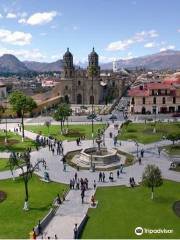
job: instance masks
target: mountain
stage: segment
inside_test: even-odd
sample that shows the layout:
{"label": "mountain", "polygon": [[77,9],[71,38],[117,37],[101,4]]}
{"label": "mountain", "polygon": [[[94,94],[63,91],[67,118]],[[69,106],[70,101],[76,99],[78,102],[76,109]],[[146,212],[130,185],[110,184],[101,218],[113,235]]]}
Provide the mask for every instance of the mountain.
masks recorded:
{"label": "mountain", "polygon": [[14,55],[8,54],[4,54],[4,55],[0,57],[0,72],[3,73],[20,73],[29,71],[29,70],[25,65],[24,63],[19,60]]}
{"label": "mountain", "polygon": [[[134,58],[127,60],[118,60],[118,67],[121,68],[129,68],[144,67],[148,69],[180,69],[180,51],[170,50],[166,50],[168,51],[165,51],[154,54],[141,57]],[[1,57],[0,58],[0,73],[20,73],[33,71],[40,72],[57,71],[61,71],[63,67],[63,60],[61,59],[50,63],[44,62],[26,61],[22,62],[19,60],[13,55],[9,54],[6,54]],[[99,64],[101,65],[101,69],[112,69],[112,62],[111,62],[104,64]],[[88,63],[83,63],[79,62],[78,65],[85,68],[87,64]]]}
{"label": "mountain", "polygon": [[[134,58],[127,60],[118,60],[118,67],[121,68],[129,68],[144,67],[148,69],[158,69],[156,70],[165,69],[180,69],[180,51],[171,50],[167,50],[158,53],[141,57]],[[112,69],[112,62],[104,64],[102,64],[101,67],[103,69]]]}
{"label": "mountain", "polygon": [[49,63],[45,62],[28,61],[25,61],[23,62],[28,69],[33,71],[40,72],[57,71],[61,71],[63,67],[63,60],[59,59],[61,60],[58,60],[54,62]]}

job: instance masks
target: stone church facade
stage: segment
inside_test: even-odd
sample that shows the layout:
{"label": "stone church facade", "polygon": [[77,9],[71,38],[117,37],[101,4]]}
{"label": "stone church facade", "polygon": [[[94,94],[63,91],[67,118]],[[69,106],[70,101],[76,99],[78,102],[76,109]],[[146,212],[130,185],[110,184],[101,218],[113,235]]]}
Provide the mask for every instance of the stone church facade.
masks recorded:
{"label": "stone church facade", "polygon": [[[73,62],[73,56],[71,52],[70,52],[68,48],[63,57],[64,65],[61,80],[56,86],[54,90],[54,95],[58,95],[64,98],[64,100],[72,104],[92,104],[93,101],[96,105],[100,104],[104,104],[110,92],[114,94],[114,99],[120,96],[122,92],[124,84],[123,79],[112,73],[110,74],[103,74],[105,75],[100,74],[99,58],[93,47],[92,51],[88,57],[88,66],[86,70],[78,68],[79,69],[75,69]],[[92,80],[92,74],[90,74],[91,69],[95,70],[94,71],[93,78]]]}

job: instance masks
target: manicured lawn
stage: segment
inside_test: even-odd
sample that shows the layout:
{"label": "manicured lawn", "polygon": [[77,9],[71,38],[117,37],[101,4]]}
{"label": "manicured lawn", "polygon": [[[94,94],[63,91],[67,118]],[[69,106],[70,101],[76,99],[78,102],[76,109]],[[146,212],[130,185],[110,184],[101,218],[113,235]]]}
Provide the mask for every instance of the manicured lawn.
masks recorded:
{"label": "manicured lawn", "polygon": [[[78,138],[76,137],[85,136],[87,140],[92,138],[91,132],[91,128],[92,129],[90,124],[87,125],[69,125],[68,130],[69,128],[69,133],[66,135],[61,135],[60,132],[60,126],[58,125],[51,125],[49,129],[49,134],[59,140],[74,140]],[[48,136],[48,129],[46,126],[36,125],[29,125],[25,126],[25,129],[39,134],[40,133],[43,135]],[[99,128],[100,129],[101,129],[105,127],[105,124],[94,124],[94,130],[95,136],[97,133]],[[65,127],[66,129],[66,126]]]}
{"label": "manicured lawn", "polygon": [[173,144],[165,147],[165,148],[168,154],[173,156],[174,155],[178,156],[179,155],[180,157],[180,144],[175,144],[173,145]]}
{"label": "manicured lawn", "polygon": [[[155,200],[150,200],[150,190],[141,186],[133,189],[125,187],[106,187],[98,188],[95,196],[98,201],[98,205],[96,209],[90,209],[88,213],[89,219],[86,225],[83,233],[81,237],[90,239],[97,238],[112,238],[135,239],[154,238],[159,239],[174,238],[179,239],[180,233],[180,218],[176,216],[172,209],[172,206],[175,201],[180,200],[180,183],[165,181],[163,186],[155,190]],[[140,227],[150,229],[172,229],[175,231],[171,234],[144,234],[140,236],[136,236],[134,232],[136,227]]]}
{"label": "manicured lawn", "polygon": [[148,124],[140,123],[131,123],[126,127],[127,126],[123,126],[122,131],[119,136],[118,138],[122,140],[133,140],[146,144],[158,141],[162,139],[164,135],[166,137],[167,135],[171,133],[175,133],[180,132],[180,123],[158,123],[157,121],[156,126],[156,133],[153,133],[154,125],[154,123],[146,123]]}
{"label": "manicured lawn", "polygon": [[5,133],[2,131],[0,131],[0,152],[3,151],[13,151],[20,152],[26,150],[28,147],[35,148],[36,144],[35,141],[25,138],[23,143],[20,136],[15,134],[16,133],[8,132],[7,134],[8,142],[6,145],[4,141],[5,139]]}
{"label": "manicured lawn", "polygon": [[66,189],[66,185],[62,184],[54,183],[47,183],[40,181],[37,176],[33,176],[29,183],[30,205],[30,211],[26,211],[22,210],[23,206],[24,198],[24,183],[20,178],[15,181],[11,180],[0,180],[0,190],[7,193],[7,199],[0,203],[0,238],[29,238],[29,233],[36,224],[37,224],[38,220],[42,219],[46,214],[50,208],[53,201],[57,194],[58,193],[62,194],[63,189]]}
{"label": "manicured lawn", "polygon": [[5,171],[9,170],[9,169],[8,162],[9,164],[8,159],[2,158],[0,158],[0,159],[0,171]]}

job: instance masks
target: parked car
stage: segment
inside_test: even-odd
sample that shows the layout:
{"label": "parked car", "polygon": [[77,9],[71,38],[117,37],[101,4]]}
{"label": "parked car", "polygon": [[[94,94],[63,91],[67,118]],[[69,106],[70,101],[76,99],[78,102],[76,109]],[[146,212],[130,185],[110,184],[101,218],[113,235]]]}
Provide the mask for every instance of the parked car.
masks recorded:
{"label": "parked car", "polygon": [[95,114],[91,114],[87,116],[87,119],[91,120],[96,118],[98,116]]}
{"label": "parked car", "polygon": [[102,117],[98,116],[94,119],[97,121],[102,121]]}
{"label": "parked car", "polygon": [[115,115],[111,115],[109,118],[109,120],[117,120],[117,116]]}

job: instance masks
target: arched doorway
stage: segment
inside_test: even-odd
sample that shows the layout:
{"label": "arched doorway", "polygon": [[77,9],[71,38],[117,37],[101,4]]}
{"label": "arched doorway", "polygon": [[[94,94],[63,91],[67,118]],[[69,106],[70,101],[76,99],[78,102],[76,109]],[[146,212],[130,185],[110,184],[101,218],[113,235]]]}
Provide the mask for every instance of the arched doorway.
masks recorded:
{"label": "arched doorway", "polygon": [[69,103],[69,96],[67,95],[65,95],[64,100],[66,103]]}
{"label": "arched doorway", "polygon": [[82,104],[82,96],[83,95],[79,94],[77,96],[77,104]]}
{"label": "arched doorway", "polygon": [[146,112],[146,111],[145,107],[142,107],[142,114],[145,114]]}
{"label": "arched doorway", "polygon": [[90,104],[94,104],[94,96],[90,96]]}

